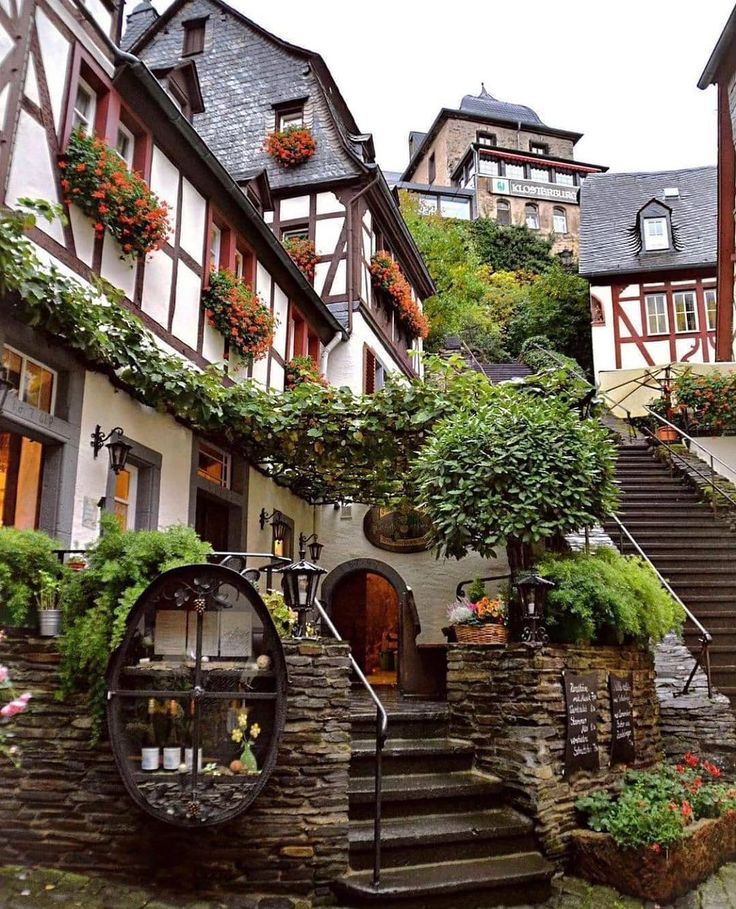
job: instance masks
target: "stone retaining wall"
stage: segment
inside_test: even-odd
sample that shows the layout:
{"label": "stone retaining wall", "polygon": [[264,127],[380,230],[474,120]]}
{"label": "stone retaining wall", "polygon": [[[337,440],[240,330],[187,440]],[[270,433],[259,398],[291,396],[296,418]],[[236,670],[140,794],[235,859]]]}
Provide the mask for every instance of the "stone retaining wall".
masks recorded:
{"label": "stone retaining wall", "polygon": [[[0,663],[8,666],[16,689],[34,693],[29,711],[12,724],[22,753],[22,766],[18,771],[0,756],[0,864],[37,864],[124,876],[139,883],[157,883],[205,893],[239,893],[232,906],[309,906],[329,902],[328,882],[346,871],[348,858],[348,769],[351,750],[348,645],[332,641],[284,642],[289,676],[287,718],[276,767],[263,793],[244,816],[223,826],[195,831],[181,830],[155,821],[136,807],[125,792],[107,742],[94,748],[89,745],[90,722],[81,696],[62,703],[56,700],[58,654],[54,641],[15,636],[0,644]],[[292,898],[259,901],[258,893],[268,897],[289,893]]]}
{"label": "stone retaining wall", "polygon": [[[539,841],[548,857],[561,861],[568,855],[570,831],[576,826],[575,800],[594,789],[609,787],[626,767],[609,768],[611,721],[607,682],[609,672],[633,673],[634,732],[638,767],[649,766],[662,757],[653,656],[649,651],[635,648],[551,646],[533,655],[521,644],[504,649],[451,645],[448,654],[448,695],[451,735],[471,739],[476,748],[476,768],[499,776],[508,787],[518,808],[534,818]],[[564,779],[564,754],[566,718],[562,670],[574,672],[598,671],[598,738],[601,769],[597,772],[577,772],[570,780]]]}

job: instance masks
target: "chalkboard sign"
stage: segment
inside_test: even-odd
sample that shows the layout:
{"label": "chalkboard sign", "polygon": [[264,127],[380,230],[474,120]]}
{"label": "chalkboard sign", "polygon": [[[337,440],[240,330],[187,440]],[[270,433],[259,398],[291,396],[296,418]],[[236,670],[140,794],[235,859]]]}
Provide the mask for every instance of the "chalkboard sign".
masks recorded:
{"label": "chalkboard sign", "polygon": [[590,770],[594,771],[599,769],[599,759],[597,733],[597,693],[598,681],[596,672],[573,674],[566,672],[563,675],[567,715],[565,757],[565,775],[569,776],[579,770]]}
{"label": "chalkboard sign", "polygon": [[633,679],[631,675],[621,676],[610,674],[609,681],[610,704],[612,721],[611,764],[624,763],[633,763],[635,756],[635,750],[633,724]]}

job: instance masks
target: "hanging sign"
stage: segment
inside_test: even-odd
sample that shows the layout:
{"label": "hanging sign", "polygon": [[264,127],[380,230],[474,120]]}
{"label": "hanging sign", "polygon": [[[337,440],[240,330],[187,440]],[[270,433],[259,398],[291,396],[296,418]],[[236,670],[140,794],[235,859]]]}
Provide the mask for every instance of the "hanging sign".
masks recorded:
{"label": "hanging sign", "polygon": [[635,761],[635,749],[633,725],[633,675],[619,676],[610,673],[609,680],[610,706],[612,722],[611,757],[611,764],[624,763],[629,764]]}
{"label": "hanging sign", "polygon": [[599,758],[597,732],[597,698],[598,676],[597,672],[574,674],[564,672],[563,677],[566,705],[565,775],[569,777],[573,773],[579,770],[590,770],[594,771],[599,769]]}

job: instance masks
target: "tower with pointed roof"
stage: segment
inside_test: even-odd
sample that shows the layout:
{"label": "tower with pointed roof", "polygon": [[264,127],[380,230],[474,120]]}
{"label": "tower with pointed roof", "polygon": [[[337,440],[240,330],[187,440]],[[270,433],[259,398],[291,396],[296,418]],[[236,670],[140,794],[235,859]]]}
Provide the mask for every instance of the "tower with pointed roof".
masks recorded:
{"label": "tower with pointed roof", "polygon": [[481,83],[480,93],[464,95],[457,108],[442,108],[427,132],[412,131],[409,135],[410,162],[395,187],[418,194],[423,211],[464,219],[491,218],[504,225],[518,224],[552,237],[555,253],[568,249],[576,255],[578,246],[580,185],[588,174],[604,171],[606,167],[574,161],[574,147],[582,134],[548,126],[533,108],[526,105],[499,100]]}

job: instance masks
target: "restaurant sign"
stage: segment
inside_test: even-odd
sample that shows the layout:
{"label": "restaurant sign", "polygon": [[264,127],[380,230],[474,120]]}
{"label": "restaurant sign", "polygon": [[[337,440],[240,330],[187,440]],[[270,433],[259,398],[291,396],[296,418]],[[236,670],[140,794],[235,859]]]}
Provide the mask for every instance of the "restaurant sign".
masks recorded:
{"label": "restaurant sign", "polygon": [[494,177],[491,181],[491,192],[499,194],[571,203],[577,204],[579,191],[578,187],[539,182],[503,177]]}

